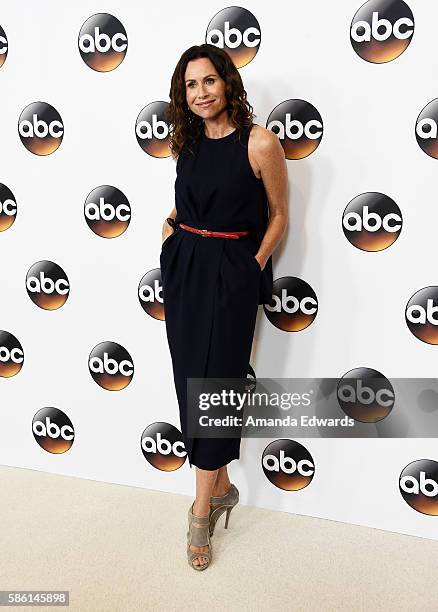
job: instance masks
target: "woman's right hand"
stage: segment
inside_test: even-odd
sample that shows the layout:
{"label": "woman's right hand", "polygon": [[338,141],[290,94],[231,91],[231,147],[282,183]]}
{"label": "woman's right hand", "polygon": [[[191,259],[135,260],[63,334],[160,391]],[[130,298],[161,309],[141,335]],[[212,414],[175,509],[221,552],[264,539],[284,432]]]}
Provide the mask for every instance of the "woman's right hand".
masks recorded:
{"label": "woman's right hand", "polygon": [[175,230],[172,228],[166,220],[163,225],[162,232],[162,244],[164,244],[164,242],[169,236],[173,234]]}

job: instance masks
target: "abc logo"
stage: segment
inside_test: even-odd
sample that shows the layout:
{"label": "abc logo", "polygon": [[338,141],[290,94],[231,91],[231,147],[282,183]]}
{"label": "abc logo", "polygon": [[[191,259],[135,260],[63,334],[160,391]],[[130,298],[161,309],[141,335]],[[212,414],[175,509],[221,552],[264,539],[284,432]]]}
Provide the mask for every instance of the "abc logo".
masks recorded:
{"label": "abc logo", "polygon": [[141,438],[141,448],[143,455],[152,466],[163,471],[173,471],[180,468],[184,463],[187,456],[181,432],[172,425],[164,422],[157,422],[148,426],[143,432]]}
{"label": "abc logo", "polygon": [[315,470],[314,461],[308,450],[298,442],[286,439],[280,439],[269,444],[265,449],[262,456],[262,468],[268,480],[278,488],[288,491],[296,491],[304,488],[309,485],[313,477]]}
{"label": "abc logo", "polygon": [[82,26],[78,38],[78,45],[80,54],[84,62],[92,69],[101,72],[108,72],[113,70],[119,66],[125,57],[128,45],[126,32],[120,21],[112,15],[105,13],[98,13],[87,19]]}
{"label": "abc logo", "polygon": [[438,286],[430,286],[419,290],[411,297],[407,304],[405,314],[406,324],[414,336],[426,343],[434,345],[438,344]]}
{"label": "abc logo", "polygon": [[353,49],[360,58],[372,63],[384,63],[394,60],[402,54],[410,43],[414,30],[414,20],[412,12],[407,4],[402,0],[369,0],[358,10],[353,19],[350,30],[350,38]]}
{"label": "abc logo", "polygon": [[11,190],[7,186],[0,182],[0,232],[8,229],[11,227],[15,220],[17,212],[17,206],[15,198]]}
{"label": "abc logo", "polygon": [[115,187],[104,185],[95,188],[88,196],[85,202],[84,209],[84,215],[87,223],[91,230],[99,236],[106,238],[112,238],[117,237],[125,232],[129,224],[131,217],[131,207],[126,197],[120,190]]}
{"label": "abc logo", "polygon": [[402,217],[400,209],[394,201],[383,193],[369,192],[360,195],[351,200],[343,212],[342,221],[342,227],[344,234],[351,244],[359,249],[370,252],[381,251],[393,244],[400,234],[402,226]]}
{"label": "abc logo", "polygon": [[24,360],[24,352],[22,346],[15,336],[8,332],[0,329],[0,377],[8,378],[16,375],[22,368]]}
{"label": "abc logo", "polygon": [[169,105],[167,102],[159,101],[151,103],[142,109],[138,116],[136,121],[135,130],[137,141],[141,148],[152,157],[159,158],[165,158],[170,156],[169,141],[169,129],[166,116]]}
{"label": "abc logo", "polygon": [[207,27],[205,42],[225,50],[231,58],[236,68],[240,68],[250,63],[257,53],[261,39],[261,32],[259,24],[255,17],[251,12],[244,8],[235,6],[231,6],[221,10],[212,18]]}
{"label": "abc logo", "polygon": [[379,372],[374,369],[363,367],[353,369],[348,372],[339,380],[337,388],[337,394],[338,402],[341,408],[347,415],[360,422],[367,423],[375,423],[387,417],[393,408],[395,400],[395,395],[393,387],[387,378]]}
{"label": "abc logo", "polygon": [[2,67],[6,60],[7,55],[8,51],[8,43],[6,35],[2,27],[0,25],[0,68]]}
{"label": "abc logo", "polygon": [[74,439],[74,429],[72,423],[66,414],[57,408],[51,407],[47,407],[38,411],[35,415],[32,422],[32,429],[34,437],[38,444],[45,450],[51,453],[59,454],[68,451],[72,446]]}
{"label": "abc logo", "polygon": [[141,306],[146,313],[155,319],[163,321],[165,318],[163,296],[163,290],[161,278],[161,271],[159,267],[146,273],[141,280],[138,287],[138,296]]}
{"label": "abc logo", "polygon": [[434,516],[438,516],[438,462],[433,460],[423,459],[414,461],[406,466],[401,473],[399,480],[399,489],[403,498],[409,506],[421,513]]}
{"label": "abc logo", "polygon": [[130,355],[124,347],[114,342],[109,341],[105,341],[94,347],[90,354],[88,363],[89,371],[94,381],[103,388],[107,390],[115,391],[123,389],[128,386],[133,377],[134,371],[133,361]]}
{"label": "abc logo", "polygon": [[38,306],[46,310],[55,310],[64,305],[68,297],[70,289],[69,283],[66,275],[62,268],[55,263],[47,260],[36,262],[29,270],[26,277],[26,286],[27,292],[32,301]]}
{"label": "abc logo", "polygon": [[30,104],[21,112],[18,124],[18,130],[20,138],[24,146],[31,152],[37,155],[45,156],[50,154],[57,150],[63,140],[64,128],[61,118],[57,110],[52,106],[45,102],[35,102]]}
{"label": "abc logo", "polygon": [[438,134],[438,97],[427,104],[420,113],[417,119],[415,129],[415,134],[417,142],[421,149],[428,155],[433,158],[438,159],[438,142],[437,138]]}
{"label": "abc logo", "polygon": [[316,317],[318,309],[318,303],[316,295],[311,286],[300,278],[294,277],[283,277],[274,281],[272,299],[270,304],[264,304],[264,310],[266,315],[270,322],[278,328],[284,331],[301,331],[310,325]]}
{"label": "abc logo", "polygon": [[266,124],[266,128],[274,132],[279,138],[284,150],[286,159],[291,159],[298,160],[306,157],[315,151],[321,141],[323,133],[323,124],[321,116],[317,109],[310,103],[300,99],[291,99],[281,103],[273,110],[269,116]]}

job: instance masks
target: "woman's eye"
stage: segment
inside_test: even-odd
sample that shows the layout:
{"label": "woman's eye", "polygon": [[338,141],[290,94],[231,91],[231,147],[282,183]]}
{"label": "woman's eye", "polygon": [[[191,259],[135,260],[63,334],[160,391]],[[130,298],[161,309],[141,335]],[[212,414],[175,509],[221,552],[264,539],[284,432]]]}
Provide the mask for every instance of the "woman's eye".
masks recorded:
{"label": "woman's eye", "polygon": [[[215,79],[213,78],[209,78],[205,80],[209,83],[214,83],[215,81]],[[188,84],[188,87],[191,88],[197,83],[193,82]]]}

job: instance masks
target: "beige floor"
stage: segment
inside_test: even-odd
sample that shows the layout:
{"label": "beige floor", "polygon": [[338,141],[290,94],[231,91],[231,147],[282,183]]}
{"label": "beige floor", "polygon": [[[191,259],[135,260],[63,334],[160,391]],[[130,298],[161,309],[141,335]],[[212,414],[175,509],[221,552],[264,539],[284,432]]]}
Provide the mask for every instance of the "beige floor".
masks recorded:
{"label": "beige floor", "polygon": [[[70,591],[70,610],[99,612],[170,611],[332,611],[409,610],[438,611],[438,542],[345,524],[240,505],[232,511],[228,530],[224,530],[224,516],[219,521],[213,539],[214,564],[204,572],[196,572],[188,566],[185,555],[186,513],[192,498],[136,488],[108,484],[28,470],[0,466],[2,502],[0,511],[1,539],[0,589],[61,589]],[[16,610],[59,610],[68,608],[20,607]]]}

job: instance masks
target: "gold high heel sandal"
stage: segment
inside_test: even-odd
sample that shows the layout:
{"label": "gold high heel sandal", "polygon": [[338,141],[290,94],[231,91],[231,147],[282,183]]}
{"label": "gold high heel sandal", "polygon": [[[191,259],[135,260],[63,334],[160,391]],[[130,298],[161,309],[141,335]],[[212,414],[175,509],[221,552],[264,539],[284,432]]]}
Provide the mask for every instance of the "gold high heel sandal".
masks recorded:
{"label": "gold high heel sandal", "polygon": [[[212,546],[210,541],[209,524],[210,520],[209,517],[200,517],[193,514],[194,501],[188,511],[189,528],[187,534],[187,556],[189,565],[196,570],[204,570],[211,564],[212,558]],[[194,546],[198,547],[209,546],[209,550],[206,552],[197,552],[190,549],[190,546]],[[198,565],[193,564],[194,558],[204,557],[208,562],[206,563]],[[202,525],[200,526],[195,526],[194,524]]]}
{"label": "gold high heel sandal", "polygon": [[209,532],[210,538],[213,534],[216,523],[219,517],[226,511],[225,529],[228,529],[229,518],[232,510],[239,500],[239,492],[237,488],[233,483],[228,492],[222,496],[210,496],[210,504],[215,507],[210,510],[210,525]]}

